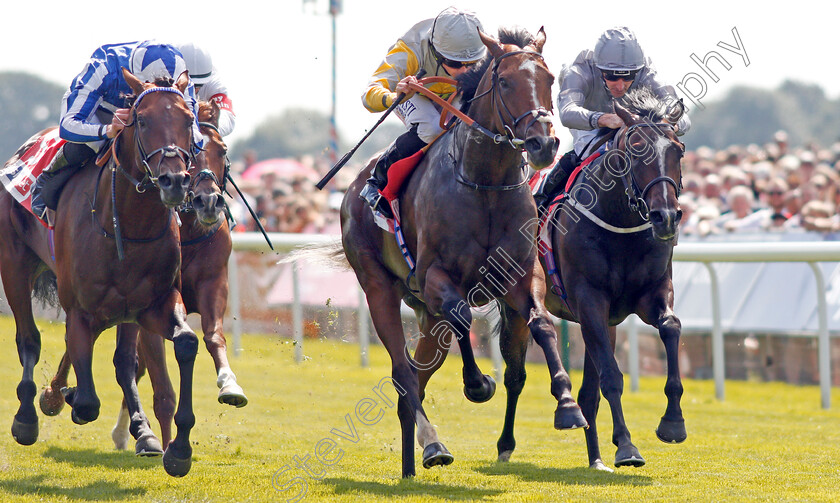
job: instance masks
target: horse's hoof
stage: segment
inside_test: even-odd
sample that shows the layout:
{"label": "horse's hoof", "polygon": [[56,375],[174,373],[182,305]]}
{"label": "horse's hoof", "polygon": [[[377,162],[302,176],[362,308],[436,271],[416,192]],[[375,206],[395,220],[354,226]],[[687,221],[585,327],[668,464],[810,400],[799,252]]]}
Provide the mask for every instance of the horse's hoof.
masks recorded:
{"label": "horse's hoof", "polygon": [[488,401],[494,396],[496,389],[496,382],[490,375],[483,375],[483,384],[477,388],[472,389],[465,386],[464,389],[464,394],[469,401],[476,403],[483,403]]}
{"label": "horse's hoof", "polygon": [[663,416],[656,431],[657,438],[666,443],[680,443],[686,440],[687,436],[684,419],[680,419],[676,421],[672,420],[666,420]]}
{"label": "horse's hoof", "polygon": [[171,476],[176,477],[183,477],[189,473],[191,466],[191,454],[184,459],[177,458],[171,445],[169,445],[163,455],[163,463],[165,471]]}
{"label": "horse's hoof", "polygon": [[148,433],[137,439],[135,445],[135,454],[139,457],[155,457],[163,455],[164,451],[158,438],[152,433]]}
{"label": "horse's hoof", "polygon": [[501,452],[498,456],[497,461],[502,462],[508,462],[513,453],[513,450],[508,450]]}
{"label": "horse's hoof", "polygon": [[438,465],[443,466],[451,464],[454,460],[454,456],[450,453],[442,443],[438,442],[434,442],[425,447],[423,453],[423,467],[427,469]]}
{"label": "horse's hoof", "polygon": [[226,404],[240,408],[248,404],[248,399],[239,385],[234,382],[221,388],[218,397],[219,403]]}
{"label": "horse's hoof", "polygon": [[567,430],[581,428],[588,428],[588,424],[577,404],[573,403],[570,405],[559,405],[555,411],[554,425],[555,429],[562,430]]}
{"label": "horse's hoof", "polygon": [[615,471],[605,465],[601,459],[597,459],[596,461],[591,464],[590,464],[589,468],[598,471],[608,472],[611,473]]}
{"label": "horse's hoof", "polygon": [[78,425],[84,425],[92,421],[80,417],[75,409],[74,409],[72,410],[71,411],[71,418],[74,423]]}
{"label": "horse's hoof", "polygon": [[39,428],[37,418],[35,423],[24,423],[19,421],[15,418],[13,421],[11,432],[14,439],[21,445],[31,445],[36,442],[39,434]]}
{"label": "horse's hoof", "polygon": [[65,404],[63,397],[60,393],[56,393],[52,388],[47,387],[42,392],[39,398],[39,405],[42,413],[48,416],[55,416],[59,414],[63,408]]}
{"label": "horse's hoof", "polygon": [[629,466],[640,467],[644,465],[645,461],[640,454],[637,448],[632,444],[627,444],[617,450],[615,461],[615,467]]}

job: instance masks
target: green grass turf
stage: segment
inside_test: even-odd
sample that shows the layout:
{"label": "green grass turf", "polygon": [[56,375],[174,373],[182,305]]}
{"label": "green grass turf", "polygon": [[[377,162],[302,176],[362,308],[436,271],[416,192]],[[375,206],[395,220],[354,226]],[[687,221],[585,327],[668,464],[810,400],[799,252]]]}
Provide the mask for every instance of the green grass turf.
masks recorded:
{"label": "green grass turf", "polygon": [[[472,404],[462,396],[459,357],[451,356],[432,380],[425,407],[442,440],[456,458],[452,466],[422,469],[420,447],[415,449],[418,475],[409,481],[400,479],[399,427],[395,412],[372,389],[390,373],[390,361],[381,346],[371,347],[370,368],[360,368],[358,346],[334,340],[306,340],[304,363],[294,364],[292,342],[272,336],[251,335],[243,337],[244,354],[230,360],[251,403],[241,410],[218,404],[212,362],[202,345],[196,364],[193,470],[179,480],[165,474],[159,458],[135,458],[133,451],[115,452],[110,439],[120,397],[111,362],[114,345],[114,330],[106,331],[97,343],[94,373],[102,406],[99,420],[84,426],[72,424],[67,408],[57,417],[40,417],[41,435],[34,446],[18,446],[9,431],[18,404],[15,389],[21,375],[11,318],[0,317],[0,375],[3,383],[0,394],[0,501],[297,501],[317,502],[442,501],[532,502],[551,501],[840,501],[840,410],[840,392],[833,390],[833,410],[821,410],[818,387],[728,381],[726,402],[715,401],[713,382],[686,380],[683,405],[689,437],[682,445],[667,445],[655,439],[654,430],[665,407],[664,377],[641,378],[640,391],[623,395],[627,424],[648,465],[605,473],[588,470],[583,431],[559,432],[552,428],[555,403],[550,394],[545,365],[528,365],[528,381],[520,401],[516,431],[517,447],[510,463],[496,463],[496,442],[502,425],[505,391],[500,382],[496,398],[485,404]],[[48,383],[63,348],[63,325],[40,322],[44,348],[35,375],[39,386]],[[603,400],[598,424],[604,461],[610,466],[614,455],[609,408]],[[358,420],[356,407],[371,403],[366,398],[377,401],[368,418],[383,408],[384,417],[368,426]],[[147,412],[151,414],[151,390],[146,379],[139,387]],[[329,467],[316,460],[315,449],[337,443],[331,452],[321,451],[323,460],[336,459]],[[356,429],[355,442],[340,438],[335,429],[349,434],[348,417]],[[307,457],[312,476],[295,466],[295,458]],[[484,372],[491,373],[489,360],[478,361]],[[395,401],[396,391],[387,386],[385,395]],[[575,394],[581,374],[572,373]],[[176,384],[174,356],[168,362]]]}

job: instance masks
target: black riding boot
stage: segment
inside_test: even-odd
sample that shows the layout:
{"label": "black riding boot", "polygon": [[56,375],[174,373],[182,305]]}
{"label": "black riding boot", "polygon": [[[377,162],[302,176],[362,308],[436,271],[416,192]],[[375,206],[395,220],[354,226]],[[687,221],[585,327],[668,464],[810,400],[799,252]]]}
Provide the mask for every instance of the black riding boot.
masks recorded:
{"label": "black riding boot", "polygon": [[371,175],[360,193],[360,198],[367,202],[370,206],[389,218],[393,216],[389,206],[382,196],[380,192],[387,184],[387,172],[391,165],[398,161],[414,154],[427,144],[418,137],[416,125],[396,139],[385,151],[376,162]]}
{"label": "black riding boot", "polygon": [[571,174],[579,163],[579,160],[574,150],[572,150],[563,155],[560,160],[555,166],[542,185],[534,195],[534,198],[538,208],[538,212],[543,208],[547,206],[554,197],[558,189],[562,191]]}
{"label": "black riding boot", "polygon": [[62,148],[61,153],[57,154],[56,158],[49,170],[40,174],[34,183],[31,194],[31,209],[34,214],[43,219],[47,208],[54,210],[57,208],[58,200],[62,189],[67,180],[87,161],[95,156],[95,151],[85,144],[67,143]]}

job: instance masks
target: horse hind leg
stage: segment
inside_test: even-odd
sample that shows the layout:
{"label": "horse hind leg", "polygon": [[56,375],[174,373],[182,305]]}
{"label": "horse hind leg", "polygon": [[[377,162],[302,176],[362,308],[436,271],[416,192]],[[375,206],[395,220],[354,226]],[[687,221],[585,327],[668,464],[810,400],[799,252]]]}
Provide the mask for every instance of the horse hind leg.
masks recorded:
{"label": "horse hind leg", "polygon": [[49,385],[43,389],[39,399],[39,405],[42,412],[48,416],[55,416],[59,414],[65,405],[64,397],[60,390],[67,387],[68,377],[71,365],[68,353],[65,351],[60,361],[56,372]]}
{"label": "horse hind leg", "polygon": [[501,353],[506,365],[504,377],[504,383],[507,394],[506,409],[503,430],[497,442],[498,461],[508,462],[515,448],[514,427],[517,404],[526,380],[525,360],[530,333],[524,319],[505,303],[500,303],[501,313],[499,341]]}
{"label": "horse hind leg", "polygon": [[160,442],[152,431],[148,420],[141,406],[136,385],[137,369],[137,338],[138,326],[131,324],[122,324],[117,327],[117,347],[115,351],[113,361],[116,373],[117,381],[123,391],[124,403],[130,419],[129,431],[135,439],[135,454],[139,456],[159,456],[164,453]]}
{"label": "horse hind leg", "polygon": [[613,471],[602,462],[599,444],[596,421],[601,396],[598,372],[590,356],[586,353],[584,361],[583,378],[578,395],[578,401],[582,412],[589,426],[585,431],[585,435],[590,468],[603,471]]}

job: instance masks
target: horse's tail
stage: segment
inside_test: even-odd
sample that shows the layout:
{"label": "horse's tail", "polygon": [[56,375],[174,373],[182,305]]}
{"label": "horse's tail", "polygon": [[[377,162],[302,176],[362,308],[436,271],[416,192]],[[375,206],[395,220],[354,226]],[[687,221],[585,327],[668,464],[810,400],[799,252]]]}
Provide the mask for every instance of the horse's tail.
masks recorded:
{"label": "horse's tail", "polygon": [[307,245],[299,247],[294,250],[281,259],[278,263],[291,263],[300,260],[308,260],[313,263],[327,267],[336,270],[350,270],[350,265],[346,257],[341,241],[337,239],[326,243],[320,243]]}
{"label": "horse's tail", "polygon": [[34,283],[32,295],[33,298],[39,301],[45,306],[59,306],[57,283],[57,278],[53,271],[47,270],[38,275]]}

